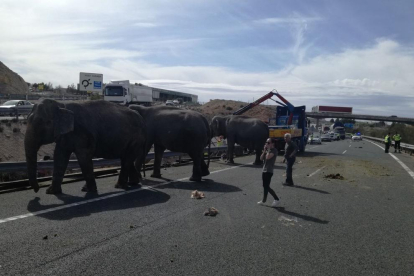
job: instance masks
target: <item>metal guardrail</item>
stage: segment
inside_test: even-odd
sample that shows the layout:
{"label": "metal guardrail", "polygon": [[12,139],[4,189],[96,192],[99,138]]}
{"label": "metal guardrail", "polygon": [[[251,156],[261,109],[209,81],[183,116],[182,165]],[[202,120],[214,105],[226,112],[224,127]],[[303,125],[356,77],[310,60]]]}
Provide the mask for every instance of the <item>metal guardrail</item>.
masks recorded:
{"label": "metal guardrail", "polygon": [[[410,153],[410,155],[414,154],[414,145],[404,143],[400,143],[402,144],[400,145],[402,150],[407,153]],[[384,139],[385,138],[380,138],[367,136],[363,135],[365,136],[361,136],[364,138],[375,141],[385,144]],[[392,141],[392,145],[395,145],[394,141]]]}
{"label": "metal guardrail", "polygon": [[19,114],[24,115],[26,115],[30,113],[32,109],[22,108],[16,107],[8,108],[4,108],[0,107],[0,115],[5,115],[18,116]]}
{"label": "metal guardrail", "polygon": [[[0,172],[10,172],[27,171],[27,167],[26,162],[0,162]],[[104,159],[100,158],[98,159],[93,159],[94,169],[95,167],[116,166],[120,166],[120,159]],[[48,170],[53,169],[53,160],[49,160],[47,161],[38,161],[37,166],[38,170]],[[187,155],[184,153],[165,151],[163,157],[163,158],[170,157],[179,157]],[[77,160],[70,160],[67,169],[73,169],[80,168]],[[227,150],[227,146],[222,146],[220,147],[211,147],[210,153]],[[150,152],[147,156],[147,160],[154,159],[154,153]],[[239,146],[236,146],[235,149],[243,149]],[[204,151],[206,154],[208,151],[208,147]]]}

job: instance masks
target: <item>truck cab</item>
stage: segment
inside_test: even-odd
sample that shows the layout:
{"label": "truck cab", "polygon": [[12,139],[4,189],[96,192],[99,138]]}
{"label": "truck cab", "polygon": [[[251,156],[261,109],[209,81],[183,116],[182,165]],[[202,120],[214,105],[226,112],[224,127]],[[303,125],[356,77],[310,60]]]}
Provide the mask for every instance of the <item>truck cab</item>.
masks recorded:
{"label": "truck cab", "polygon": [[104,92],[104,100],[116,103],[123,105],[135,104],[139,104],[143,105],[150,106],[153,101],[153,95],[152,88],[138,83],[132,84],[127,80],[123,80],[121,81],[112,81],[106,85]]}
{"label": "truck cab", "polygon": [[111,83],[107,84],[104,90],[104,100],[116,103],[123,105],[127,105],[131,100],[131,96],[129,92],[129,81],[112,81]]}

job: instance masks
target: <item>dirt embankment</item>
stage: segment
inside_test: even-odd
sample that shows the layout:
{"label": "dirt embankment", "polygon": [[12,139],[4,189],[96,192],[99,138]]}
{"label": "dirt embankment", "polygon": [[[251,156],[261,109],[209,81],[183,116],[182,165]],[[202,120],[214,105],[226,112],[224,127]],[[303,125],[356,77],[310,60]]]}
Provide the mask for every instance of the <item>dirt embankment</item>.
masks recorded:
{"label": "dirt embankment", "polygon": [[[17,121],[13,120],[5,120],[0,117],[0,162],[10,162],[25,161],[24,142],[24,137],[26,130],[26,121],[24,120]],[[240,108],[246,105],[247,103],[237,101],[217,100],[213,100],[203,105],[199,106],[185,107],[204,114],[209,121],[214,115],[227,115],[231,114]],[[274,108],[260,105],[250,110],[243,115],[259,118],[262,121],[267,122],[271,118],[275,116]],[[50,145],[42,146],[38,153],[38,161],[46,156],[53,157],[53,153],[55,145],[51,143]]]}
{"label": "dirt embankment", "polygon": [[[26,130],[26,121],[6,120],[0,118],[0,162],[12,162],[25,161],[24,142],[24,138]],[[54,144],[50,144],[41,147],[38,153],[38,161],[46,156],[53,156]]]}

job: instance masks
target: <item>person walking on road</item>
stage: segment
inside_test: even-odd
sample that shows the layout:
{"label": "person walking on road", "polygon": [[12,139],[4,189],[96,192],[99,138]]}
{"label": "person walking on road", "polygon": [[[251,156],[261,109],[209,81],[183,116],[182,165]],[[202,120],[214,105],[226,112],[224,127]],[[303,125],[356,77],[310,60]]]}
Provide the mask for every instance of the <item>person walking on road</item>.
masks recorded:
{"label": "person walking on road", "polygon": [[400,147],[401,139],[402,139],[400,135],[399,135],[397,131],[396,134],[393,136],[394,144],[395,142],[394,147],[395,151],[393,152],[397,152],[397,148],[400,154],[401,152],[401,145]]}
{"label": "person walking on road", "polygon": [[287,132],[284,136],[285,142],[285,151],[283,163],[287,162],[286,167],[286,179],[283,185],[288,186],[292,186],[294,185],[292,177],[293,164],[295,163],[296,158],[296,154],[298,150],[298,147],[296,143],[291,139],[291,134]]}
{"label": "person walking on road", "polygon": [[384,139],[385,147],[385,153],[389,153],[389,149],[391,144],[391,133],[388,133],[388,135],[386,135]]}
{"label": "person walking on road", "polygon": [[262,174],[262,178],[264,191],[263,196],[263,200],[258,202],[259,205],[263,205],[266,202],[268,193],[269,193],[273,196],[274,200],[271,206],[276,207],[279,203],[279,199],[274,190],[270,188],[270,184],[273,174],[273,170],[276,159],[278,153],[275,147],[275,142],[272,138],[268,138],[264,146],[264,150],[260,157],[260,160],[265,162],[264,163]]}

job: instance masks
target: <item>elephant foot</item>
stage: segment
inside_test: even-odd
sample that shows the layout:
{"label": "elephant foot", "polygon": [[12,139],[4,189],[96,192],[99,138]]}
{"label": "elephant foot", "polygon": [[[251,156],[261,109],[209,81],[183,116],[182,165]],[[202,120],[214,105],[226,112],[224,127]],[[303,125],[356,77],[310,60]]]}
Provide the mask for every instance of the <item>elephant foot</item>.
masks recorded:
{"label": "elephant foot", "polygon": [[55,187],[51,185],[51,186],[48,187],[46,191],[46,194],[61,194],[62,192],[62,191],[61,187]]}
{"label": "elephant foot", "polygon": [[203,170],[201,174],[203,176],[208,176],[210,173],[208,169],[204,170]]}
{"label": "elephant foot", "polygon": [[127,183],[129,184],[127,185],[132,186],[136,186],[140,185],[140,184],[139,180],[138,182],[133,181],[132,183],[131,181]]}
{"label": "elephant foot", "polygon": [[81,190],[81,191],[86,192],[97,192],[97,188],[96,186],[88,187],[87,183],[86,185],[84,185]]}
{"label": "elephant foot", "polygon": [[135,177],[131,178],[130,176],[128,183],[128,185],[132,186],[136,186],[137,185],[141,182],[142,178],[137,178]]}
{"label": "elephant foot", "polygon": [[161,174],[159,173],[154,173],[150,175],[152,176],[150,177],[157,178],[161,178]]}
{"label": "elephant foot", "polygon": [[201,176],[196,177],[198,176],[191,176],[189,179],[190,181],[201,182]]}
{"label": "elephant foot", "polygon": [[120,189],[126,189],[124,190],[128,189],[128,184],[126,183],[121,183],[117,182],[115,186],[115,188]]}

